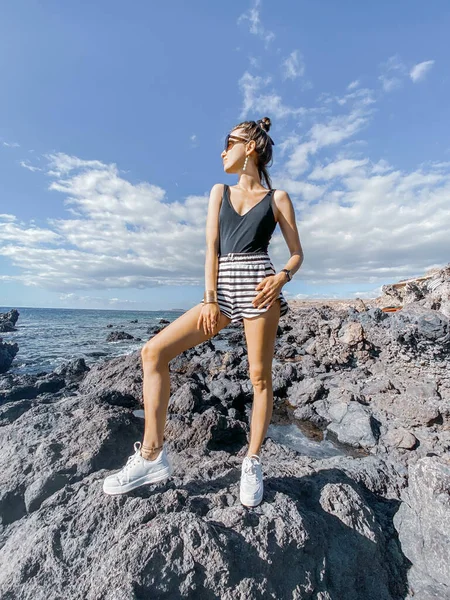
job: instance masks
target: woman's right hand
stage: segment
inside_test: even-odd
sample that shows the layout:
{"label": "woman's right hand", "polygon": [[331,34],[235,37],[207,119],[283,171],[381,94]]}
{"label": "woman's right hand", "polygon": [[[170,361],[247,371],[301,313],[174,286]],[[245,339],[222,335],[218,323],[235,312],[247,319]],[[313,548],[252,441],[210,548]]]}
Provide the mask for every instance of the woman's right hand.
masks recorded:
{"label": "woman's right hand", "polygon": [[220,308],[218,303],[212,302],[208,302],[203,305],[197,324],[197,329],[201,329],[202,325],[206,336],[207,335],[212,335],[217,332],[220,314]]}

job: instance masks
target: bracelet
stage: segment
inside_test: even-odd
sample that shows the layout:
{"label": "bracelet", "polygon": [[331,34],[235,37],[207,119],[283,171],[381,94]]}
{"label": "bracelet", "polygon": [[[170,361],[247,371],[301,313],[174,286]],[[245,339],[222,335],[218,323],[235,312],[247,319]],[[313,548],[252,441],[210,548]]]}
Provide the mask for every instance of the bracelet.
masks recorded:
{"label": "bracelet", "polygon": [[217,291],[215,290],[208,290],[204,292],[204,303],[217,303],[218,301],[217,295]]}

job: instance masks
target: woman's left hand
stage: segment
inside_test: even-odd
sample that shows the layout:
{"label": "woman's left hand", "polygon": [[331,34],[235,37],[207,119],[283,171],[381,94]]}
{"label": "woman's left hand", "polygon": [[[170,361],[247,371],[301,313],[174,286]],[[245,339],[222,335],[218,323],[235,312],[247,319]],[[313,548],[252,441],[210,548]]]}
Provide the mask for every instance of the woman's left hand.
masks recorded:
{"label": "woman's left hand", "polygon": [[280,278],[278,275],[271,275],[266,277],[256,286],[255,290],[259,292],[252,301],[253,306],[258,309],[265,307],[270,308],[278,297],[281,290],[285,282],[285,277],[282,273]]}

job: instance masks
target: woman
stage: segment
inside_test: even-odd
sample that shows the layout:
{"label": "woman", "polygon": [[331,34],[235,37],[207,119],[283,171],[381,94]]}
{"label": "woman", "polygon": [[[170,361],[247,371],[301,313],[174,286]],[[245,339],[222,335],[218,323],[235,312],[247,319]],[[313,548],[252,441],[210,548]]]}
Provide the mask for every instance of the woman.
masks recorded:
{"label": "woman", "polygon": [[[122,494],[142,485],[163,480],[172,474],[172,464],[163,445],[163,436],[170,394],[169,363],[175,356],[211,338],[231,322],[243,321],[248,352],[249,372],[254,391],[249,448],[242,464],[239,501],[246,506],[256,506],[261,502],[263,494],[263,479],[259,453],[271,419],[273,402],[272,383],[272,363],[279,318],[290,310],[281,290],[303,263],[303,253],[296,225],[293,204],[285,191],[272,189],[267,167],[272,158],[272,140],[269,135],[270,119],[265,118],[258,121],[245,121],[234,127],[227,137],[222,155],[225,172],[239,176],[237,186],[215,184],[211,189],[206,228],[207,245],[205,271],[206,290],[202,301],[171,323],[146,343],[142,350],[145,427],[143,443],[134,442],[135,452],[121,471],[106,478],[103,485],[104,493]],[[269,241],[278,222],[291,254],[284,268],[277,274],[267,252]],[[270,190],[261,185],[262,176]]]}

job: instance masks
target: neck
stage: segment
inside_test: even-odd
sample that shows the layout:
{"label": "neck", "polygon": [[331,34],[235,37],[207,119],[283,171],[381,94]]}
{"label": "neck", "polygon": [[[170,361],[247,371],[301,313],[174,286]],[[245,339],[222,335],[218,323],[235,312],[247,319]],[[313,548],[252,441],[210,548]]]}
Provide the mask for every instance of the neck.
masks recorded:
{"label": "neck", "polygon": [[237,186],[247,191],[260,191],[262,186],[261,181],[259,175],[252,173],[240,173],[238,181]]}

